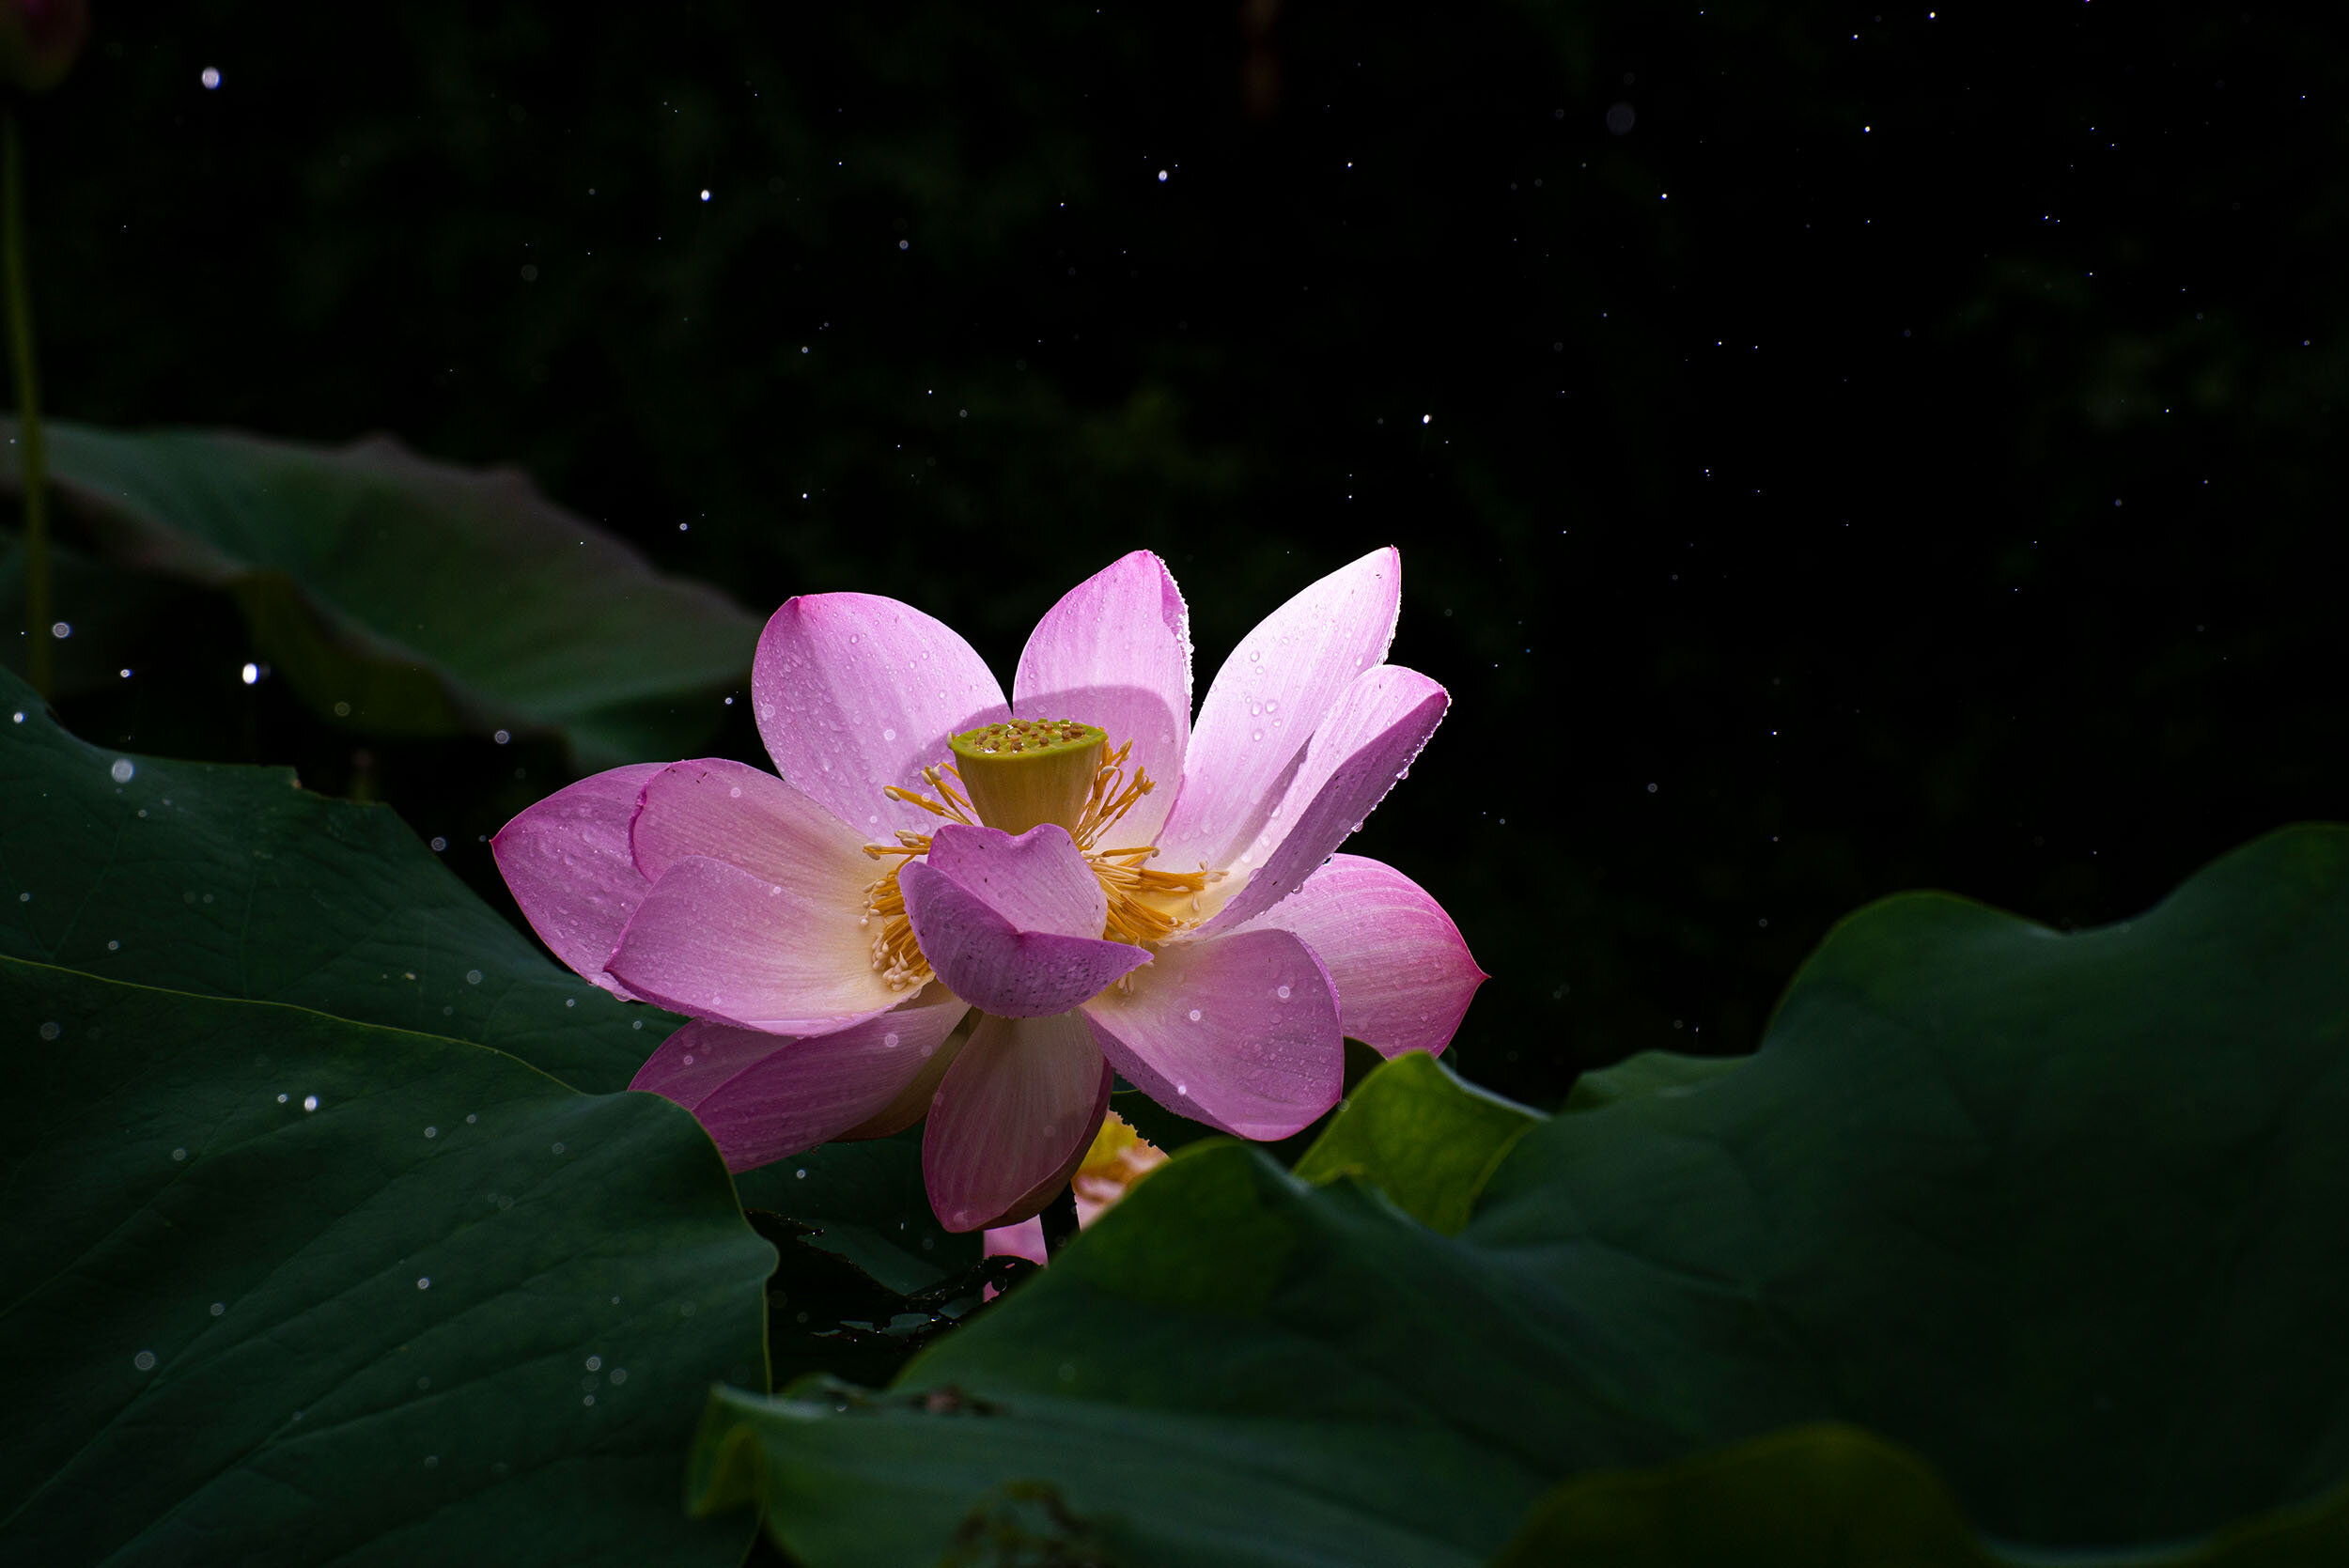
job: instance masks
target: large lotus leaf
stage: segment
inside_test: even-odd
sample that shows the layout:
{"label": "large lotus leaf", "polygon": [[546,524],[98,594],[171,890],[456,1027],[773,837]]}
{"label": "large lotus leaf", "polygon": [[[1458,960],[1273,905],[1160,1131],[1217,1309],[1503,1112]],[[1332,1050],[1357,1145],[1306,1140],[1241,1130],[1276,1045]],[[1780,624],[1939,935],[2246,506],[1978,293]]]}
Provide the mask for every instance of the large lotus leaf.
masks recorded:
{"label": "large lotus leaf", "polygon": [[1350,1174],[1380,1189],[1414,1218],[1446,1234],[1455,1234],[1465,1225],[1475,1199],[1516,1141],[1541,1120],[1535,1112],[1463,1082],[1427,1053],[1414,1050],[1380,1066],[1350,1093],[1342,1108],[1293,1170],[1299,1178],[1316,1184]]}
{"label": "large lotus leaf", "polygon": [[[49,466],[64,516],[118,565],[234,593],[261,651],[312,707],[378,735],[431,736],[505,728],[562,734],[587,767],[674,757],[716,726],[719,690],[746,675],[758,623],[718,591],[661,575],[617,537],[552,504],[516,471],[474,471],[426,460],[380,436],[336,450],[224,432],[121,433],[62,422],[47,426]],[[14,424],[0,423],[0,485],[16,484]]]}
{"label": "large lotus leaf", "polygon": [[350,1023],[295,1007],[188,996],[0,957],[10,1221],[0,1229],[0,1372],[10,1417],[0,1428],[0,1560],[27,1563],[733,1563],[745,1541],[740,1528],[688,1525],[679,1508],[678,1464],[711,1380],[763,1377],[762,1288],[773,1253],[743,1222],[720,1157],[685,1111],[649,1095],[584,1096],[506,1055],[461,1042]]}
{"label": "large lotus leaf", "polygon": [[[1562,1483],[1532,1510],[1495,1568],[2051,1568],[2048,1556],[2026,1549],[2011,1553],[1976,1534],[1942,1479],[1916,1454],[1859,1428],[1825,1423],[1792,1429],[1647,1470],[1591,1472]],[[2281,1568],[2349,1560],[2349,1485],[2299,1509],[2282,1510],[2232,1526],[2208,1538],[2117,1557],[2101,1552],[2059,1559],[2070,1568]]]}
{"label": "large lotus leaf", "polygon": [[493,1045],[590,1093],[620,1090],[677,1020],[650,1009],[624,1004],[562,969],[464,887],[387,807],[331,800],[301,788],[286,769],[169,761],[94,748],[60,728],[26,685],[0,671],[0,953],[95,974],[210,995],[294,1003],[347,1018]]}
{"label": "large lotus leaf", "polygon": [[1311,1188],[1239,1145],[1208,1142],[1178,1155],[996,1310],[917,1359],[892,1396],[853,1398],[812,1383],[776,1400],[717,1400],[695,1449],[701,1505],[762,1498],[776,1537],[815,1567],[935,1556],[960,1530],[1097,1539],[1124,1559],[1155,1563],[1445,1562],[1501,1551],[1523,1513],[1567,1477],[1670,1463],[1794,1426],[1846,1421],[1921,1454],[1981,1539],[2114,1560],[2300,1508],[2349,1475],[2349,829],[2297,828],[2223,858],[2139,921],[2069,937],[1938,893],[1891,898],[1842,924],[1795,980],[1758,1054],[1692,1094],[1643,1094],[1546,1122],[1517,1141],[1458,1236],[1441,1236],[1351,1180]]}

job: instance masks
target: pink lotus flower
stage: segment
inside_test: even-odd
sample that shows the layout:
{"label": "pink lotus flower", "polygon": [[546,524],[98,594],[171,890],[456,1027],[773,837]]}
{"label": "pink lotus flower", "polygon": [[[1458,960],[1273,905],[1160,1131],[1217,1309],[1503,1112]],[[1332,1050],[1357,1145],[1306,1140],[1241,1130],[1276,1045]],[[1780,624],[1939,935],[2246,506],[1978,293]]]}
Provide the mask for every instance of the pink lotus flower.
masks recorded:
{"label": "pink lotus flower", "polygon": [[969,644],[934,618],[888,598],[842,593],[792,598],[768,623],[755,656],[752,691],[761,736],[782,776],[718,758],[618,768],[575,784],[520,815],[493,841],[498,863],[527,917],[558,957],[607,990],[690,1014],[632,1082],[693,1110],[736,1171],[832,1141],[890,1135],[925,1116],[926,1186],[941,1222],[962,1232],[1034,1216],[1069,1179],[1100,1126],[1116,1074],[1182,1114],[1246,1139],[1281,1139],[1311,1124],[1340,1094],[1345,1034],[1390,1054],[1447,1045],[1483,975],[1438,903],[1395,869],[1335,851],[1408,768],[1449,704],[1427,676],[1381,662],[1398,616],[1399,556],[1387,549],[1315,582],[1258,625],[1227,660],[1192,726],[1187,609],[1162,561],[1138,551],[1077,586],[1045,615],[1021,654],[1011,704]]}

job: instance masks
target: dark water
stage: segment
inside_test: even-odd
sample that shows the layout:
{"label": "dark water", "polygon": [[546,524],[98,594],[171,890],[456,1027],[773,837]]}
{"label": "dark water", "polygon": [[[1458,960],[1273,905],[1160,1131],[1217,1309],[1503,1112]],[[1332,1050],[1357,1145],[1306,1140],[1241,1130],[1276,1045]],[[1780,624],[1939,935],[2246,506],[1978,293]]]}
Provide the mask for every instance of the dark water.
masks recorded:
{"label": "dark water", "polygon": [[[1394,657],[1445,681],[1456,703],[1435,744],[1354,846],[1399,863],[1444,898],[1493,975],[1457,1044],[1464,1069],[1506,1093],[1554,1099],[1577,1071],[1646,1047],[1744,1050],[1799,958],[1840,914],[1894,889],[1939,884],[2067,927],[2130,914],[2215,853],[2286,820],[2349,814],[2340,533],[2348,59],[2337,24],[2180,4],[1999,11],[1794,5],[1338,7],[1141,8],[106,5],[72,82],[31,113],[33,257],[52,413],[98,423],[227,425],[322,441],[389,428],[437,458],[523,463],[555,497],[763,613],[790,593],[848,587],[899,595],[949,620],[1006,673],[1033,619],[1071,582],[1135,546],[1164,552],[1189,592],[1206,679],[1252,620],[1314,576],[1380,543],[1403,547],[1407,600]],[[254,717],[235,688],[243,633],[225,603],[182,597],[119,657],[157,675],[60,705],[84,732],[144,750],[296,763],[313,785],[385,795],[494,897],[480,835],[562,778],[554,752],[350,741],[266,691]]]}

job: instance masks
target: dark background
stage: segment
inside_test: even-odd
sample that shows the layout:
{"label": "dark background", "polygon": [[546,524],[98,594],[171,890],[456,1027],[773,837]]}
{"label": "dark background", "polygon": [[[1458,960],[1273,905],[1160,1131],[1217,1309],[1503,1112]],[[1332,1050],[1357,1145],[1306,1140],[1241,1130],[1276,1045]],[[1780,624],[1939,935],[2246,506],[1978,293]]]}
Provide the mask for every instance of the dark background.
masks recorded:
{"label": "dark background", "polygon": [[[435,458],[523,463],[553,496],[763,613],[788,594],[851,587],[900,596],[956,625],[1007,675],[1033,620],[1072,582],[1138,545],[1170,559],[1193,609],[1200,693],[1237,636],[1311,578],[1385,542],[1405,551],[1405,614],[1393,656],[1450,686],[1448,723],[1353,847],[1395,862],[1440,896],[1490,971],[1454,1060],[1501,1091],[1552,1102],[1577,1072],[1641,1048],[1750,1049],[1791,971],[1838,916],[1896,889],[1941,885],[2066,928],[2130,915],[2213,855],[2289,819],[2349,815],[2335,411],[2343,404],[2344,52],[2337,24],[2203,6],[1994,8],[1468,4],[1409,8],[1255,1],[1195,8],[101,4],[81,65],[28,118],[33,274],[52,415],[108,424],[228,426],[332,442],[387,428]],[[241,630],[226,604],[186,599],[121,660],[203,674],[60,703],[70,723],[146,749],[296,764],[313,786],[386,796],[488,895],[502,897],[479,838],[563,777],[556,751],[354,740],[234,676]]]}

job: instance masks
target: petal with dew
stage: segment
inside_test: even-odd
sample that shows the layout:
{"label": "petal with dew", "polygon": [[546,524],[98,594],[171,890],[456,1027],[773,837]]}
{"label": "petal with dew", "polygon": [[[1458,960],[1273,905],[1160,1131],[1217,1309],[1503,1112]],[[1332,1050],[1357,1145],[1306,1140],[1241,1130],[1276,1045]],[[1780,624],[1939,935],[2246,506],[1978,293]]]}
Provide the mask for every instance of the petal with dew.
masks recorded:
{"label": "petal with dew", "polygon": [[732,1170],[744,1171],[856,1132],[927,1080],[914,1111],[925,1106],[952,1057],[941,1050],[969,1008],[935,985],[915,1001],[832,1034],[792,1038],[697,1019],[675,1032],[641,1069],[630,1088],[661,1094],[695,1113]]}
{"label": "petal with dew", "polygon": [[1000,686],[978,655],[942,622],[894,599],[852,592],[794,597],[778,610],[760,637],[753,672],[754,710],[763,741],[785,779],[859,831],[885,839],[901,828],[926,831],[937,819],[880,792],[891,784],[927,793],[920,769],[947,760],[949,735],[1009,717]]}
{"label": "petal with dew", "polygon": [[1338,992],[1342,1031],[1391,1058],[1415,1048],[1439,1055],[1453,1037],[1486,973],[1476,965],[1456,925],[1433,897],[1405,875],[1375,859],[1339,854],[1307,878],[1301,889],[1263,913],[1243,929],[1281,928],[1304,939],[1326,967]]}
{"label": "petal with dew", "polygon": [[1287,930],[1265,929],[1164,945],[1150,967],[1135,974],[1130,987],[1108,990],[1081,1009],[1103,1052],[1124,1078],[1171,1110],[1241,1137],[1265,1141],[1290,1136],[1331,1109],[1343,1089],[1344,1056],[1338,998],[1323,964],[1304,942]]}
{"label": "petal with dew", "polygon": [[531,926],[560,960],[593,983],[630,1001],[637,998],[607,971],[607,963],[628,922],[651,886],[635,866],[630,850],[630,827],[644,785],[661,771],[661,764],[620,767],[577,782],[522,811],[496,834],[490,846],[496,863]]}
{"label": "petal with dew", "polygon": [[861,909],[879,870],[863,849],[866,840],[830,811],[767,771],[725,759],[697,759],[669,765],[646,784],[630,832],[630,846],[640,873],[655,881],[680,859],[698,856],[723,861],[769,880],[835,900],[841,908]]}
{"label": "petal with dew", "polygon": [[926,863],[969,890],[1020,929],[1072,935],[1097,935],[1103,929],[1108,900],[1099,881],[1065,828],[1046,823],[1017,836],[993,828],[948,824],[933,834]]}
{"label": "petal with dew", "polygon": [[1148,951],[1137,946],[1056,931],[1024,929],[998,910],[987,897],[930,864],[916,861],[900,870],[899,885],[916,940],[936,976],[957,995],[989,1014],[1009,1017],[1037,1017],[1066,1011],[1152,959]]}
{"label": "petal with dew", "polygon": [[1182,789],[1158,839],[1165,870],[1224,869],[1256,838],[1293,775],[1309,741],[1356,676],[1381,661],[1392,638],[1399,610],[1400,554],[1390,547],[1373,552],[1319,580],[1275,611],[1243,639],[1218,673],[1206,698],[1185,758]]}
{"label": "petal with dew", "polygon": [[1296,891],[1363,822],[1411,763],[1449,709],[1448,692],[1429,677],[1399,666],[1378,666],[1354,682],[1317,733],[1287,793],[1256,846],[1244,852],[1242,865],[1253,860],[1254,871],[1200,929],[1203,936],[1230,929],[1252,919]]}
{"label": "petal with dew", "polygon": [[1136,550],[1068,591],[1039,621],[1021,654],[1014,683],[1014,709],[1026,718],[1071,718],[1103,728],[1112,749],[1130,741],[1129,768],[1139,767],[1159,786],[1135,803],[1117,829],[1118,844],[1145,845],[1165,820],[1179,787],[1190,727],[1190,646],[1187,605],[1164,563],[1151,551]]}
{"label": "petal with dew", "polygon": [[807,891],[770,880],[722,861],[694,855],[671,863],[639,905],[608,965],[614,975],[640,996],[688,1014],[776,1033],[824,1034],[907,1000],[872,969],[869,939],[856,905],[844,906],[832,889]]}
{"label": "petal with dew", "polygon": [[924,1143],[924,1174],[933,1208],[946,1229],[958,1232],[1010,1225],[1040,1212],[1081,1163],[1106,1111],[1113,1076],[1081,1016],[1067,1013],[1021,1020],[983,1015],[939,1087],[927,1119]]}

